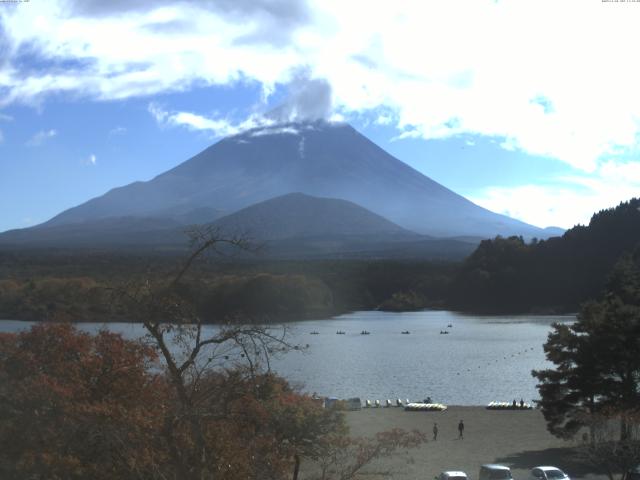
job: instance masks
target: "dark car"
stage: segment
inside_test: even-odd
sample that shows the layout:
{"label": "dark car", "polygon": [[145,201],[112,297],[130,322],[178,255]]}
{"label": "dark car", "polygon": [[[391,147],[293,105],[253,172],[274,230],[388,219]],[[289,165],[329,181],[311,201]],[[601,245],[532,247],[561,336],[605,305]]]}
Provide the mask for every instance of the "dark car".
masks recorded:
{"label": "dark car", "polygon": [[640,480],[640,465],[637,465],[636,467],[628,471],[627,476],[627,480]]}

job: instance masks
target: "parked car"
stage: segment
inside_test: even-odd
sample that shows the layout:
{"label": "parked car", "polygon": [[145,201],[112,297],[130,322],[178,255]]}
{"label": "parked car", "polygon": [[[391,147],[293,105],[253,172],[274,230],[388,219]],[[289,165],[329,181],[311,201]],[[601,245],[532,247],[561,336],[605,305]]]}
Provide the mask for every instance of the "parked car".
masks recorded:
{"label": "parked car", "polygon": [[640,480],[640,464],[634,468],[628,471],[627,478],[627,480]]}
{"label": "parked car", "polygon": [[569,476],[557,467],[549,466],[539,466],[531,469],[531,476],[532,480],[570,480]]}
{"label": "parked car", "polygon": [[436,478],[435,476],[435,480],[468,480],[468,477],[466,473],[461,471],[445,471],[440,473]]}
{"label": "parked car", "polygon": [[478,480],[513,480],[513,478],[510,469],[506,466],[494,464],[486,464],[481,466]]}

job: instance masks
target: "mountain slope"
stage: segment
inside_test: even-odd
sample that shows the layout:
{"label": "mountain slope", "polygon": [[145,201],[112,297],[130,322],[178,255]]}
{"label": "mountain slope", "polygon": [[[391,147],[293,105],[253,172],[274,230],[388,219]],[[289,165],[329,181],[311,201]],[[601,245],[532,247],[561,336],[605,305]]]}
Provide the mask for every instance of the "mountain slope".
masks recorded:
{"label": "mountain slope", "polygon": [[337,199],[315,197],[299,193],[291,193],[255,204],[213,222],[212,226],[227,236],[240,235],[261,244],[261,255],[273,258],[419,258],[457,260],[464,258],[474,250],[480,240],[437,239],[414,233],[400,227],[382,217],[348,201]]}
{"label": "mountain slope", "polygon": [[310,195],[348,200],[382,216],[406,229],[435,236],[470,236],[491,237],[498,235],[549,236],[544,230],[481,208],[430,179],[387,153],[348,125],[321,122],[291,124],[254,129],[223,139],[187,161],[147,182],[137,182],[118,188],[62,213],[50,220],[46,225],[61,225],[115,216],[174,218],[204,208],[231,213],[255,203],[292,192],[300,192]]}
{"label": "mountain slope", "polygon": [[370,237],[371,241],[382,238],[395,237],[399,240],[415,240],[421,236],[408,231],[377,215],[349,201],[329,198],[319,198],[299,193],[292,193],[264,201],[245,208],[216,221],[212,224],[225,232],[246,234],[250,237],[262,240],[280,240],[290,238],[347,236],[359,236]]}
{"label": "mountain slope", "polygon": [[182,232],[185,227],[180,222],[170,219],[147,217],[129,217],[113,217],[101,218],[68,224],[43,225],[30,228],[11,230],[0,234],[0,245],[31,247],[62,247],[66,248],[109,247],[121,248],[127,247],[168,246],[182,246],[186,245],[187,237]]}

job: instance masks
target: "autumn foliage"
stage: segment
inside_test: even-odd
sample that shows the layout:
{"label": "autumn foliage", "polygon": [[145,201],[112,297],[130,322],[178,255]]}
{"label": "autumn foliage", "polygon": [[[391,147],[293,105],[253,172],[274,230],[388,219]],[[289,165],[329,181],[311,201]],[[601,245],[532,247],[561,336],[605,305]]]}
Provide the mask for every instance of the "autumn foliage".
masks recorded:
{"label": "autumn foliage", "polygon": [[[178,399],[170,377],[160,363],[154,349],[140,342],[123,339],[121,335],[102,331],[95,335],[82,332],[70,324],[40,324],[23,333],[0,335],[0,477],[4,479],[78,479],[82,478],[103,479],[178,479],[189,478],[210,479],[290,478],[301,457],[324,463],[324,478],[347,478],[373,458],[420,443],[421,439],[399,432],[390,432],[377,439],[357,440],[349,439],[341,412],[323,408],[314,400],[291,389],[286,381],[270,373],[257,373],[241,367],[208,370],[186,384],[192,393],[188,410]],[[200,439],[206,445],[208,457],[207,469],[190,469],[189,465],[197,465]],[[197,439],[192,427],[194,419],[199,427]]]}
{"label": "autumn foliage", "polygon": [[154,350],[124,339],[119,335],[103,331],[94,336],[81,332],[67,324],[43,324],[21,334],[2,334],[0,338],[0,477],[5,478],[123,478],[131,472],[159,463],[157,456],[162,454],[155,444],[155,436],[161,417],[157,409],[166,390],[162,377],[151,373],[149,367],[157,358]]}

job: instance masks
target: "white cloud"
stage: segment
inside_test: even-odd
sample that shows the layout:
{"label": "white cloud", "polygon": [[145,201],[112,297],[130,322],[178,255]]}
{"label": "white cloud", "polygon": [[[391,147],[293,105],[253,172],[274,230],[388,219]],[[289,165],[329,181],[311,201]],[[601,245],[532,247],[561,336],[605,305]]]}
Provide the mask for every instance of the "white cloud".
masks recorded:
{"label": "white cloud", "polygon": [[97,158],[95,154],[90,154],[86,161],[87,166],[88,165],[95,166],[97,163]]}
{"label": "white cloud", "polygon": [[[249,136],[254,137],[269,135],[286,134],[297,135],[303,130],[311,130],[315,128],[311,123],[304,125],[287,124],[286,122],[295,120],[300,113],[293,110],[288,109],[269,112],[265,115],[253,114],[239,122],[220,117],[208,117],[185,111],[167,111],[164,107],[152,101],[148,106],[148,111],[160,126],[184,127],[196,131],[205,131],[216,137],[224,137],[237,135],[246,132]],[[332,123],[340,123],[344,119],[338,114],[334,114],[327,120]],[[245,142],[239,139],[240,143]]]}
{"label": "white cloud", "polygon": [[[584,172],[596,172],[612,153],[637,146],[640,133],[640,72],[634,61],[640,8],[630,4],[581,0],[518,2],[485,0],[372,2],[364,0],[314,0],[307,3],[290,1],[182,2],[179,7],[169,2],[116,2],[107,7],[98,2],[70,4],[59,0],[40,5],[38,9],[2,9],[0,16],[8,43],[8,62],[0,71],[0,104],[36,102],[52,92],[68,92],[100,99],[116,99],[182,90],[195,86],[258,82],[267,98],[278,84],[294,83],[302,68],[314,79],[325,79],[331,87],[331,109],[343,115],[381,109],[376,122],[398,126],[398,138],[443,138],[464,133],[498,138],[503,147],[558,159]],[[177,112],[158,121],[221,133],[235,130],[227,120]],[[53,67],[23,71],[15,59],[21,48],[27,47]]]}
{"label": "white cloud", "polygon": [[116,127],[110,130],[108,134],[109,136],[113,136],[124,135],[127,131],[128,130],[124,127],[120,126],[116,126]]}
{"label": "white cloud", "polygon": [[206,131],[217,137],[221,137],[234,135],[246,130],[273,123],[273,121],[258,115],[253,115],[241,122],[234,122],[225,118],[210,118],[189,112],[179,111],[169,112],[155,102],[151,102],[148,106],[148,110],[160,126],[182,126],[195,131]]}
{"label": "white cloud", "polygon": [[298,135],[300,131],[296,128],[287,126],[281,126],[283,127],[267,128],[261,128],[254,130],[249,133],[249,136],[253,137],[257,137],[269,135],[277,135],[281,134],[288,135]]}
{"label": "white cloud", "polygon": [[477,195],[469,197],[472,201],[490,210],[505,214],[540,227],[555,226],[569,228],[577,224],[587,224],[594,213],[603,209],[612,207],[639,195],[640,189],[640,163],[636,162],[619,163],[608,161],[599,166],[595,174],[561,178],[557,179],[557,183],[550,185],[524,185],[513,187],[488,187]]}
{"label": "white cloud", "polygon": [[0,121],[3,121],[8,122],[13,121],[13,117],[12,116],[0,113]]}
{"label": "white cloud", "polygon": [[56,136],[58,132],[54,129],[50,129],[48,130],[42,130],[34,134],[26,143],[27,147],[28,146],[36,147],[42,145],[46,141]]}

